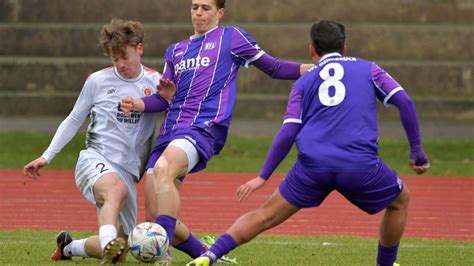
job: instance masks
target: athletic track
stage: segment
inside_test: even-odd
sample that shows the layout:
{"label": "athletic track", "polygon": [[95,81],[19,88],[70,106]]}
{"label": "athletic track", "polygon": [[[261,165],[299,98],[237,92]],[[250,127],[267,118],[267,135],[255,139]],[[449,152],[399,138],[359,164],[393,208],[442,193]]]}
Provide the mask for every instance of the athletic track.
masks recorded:
{"label": "athletic track", "polygon": [[[88,230],[93,231],[97,229],[96,208],[84,200],[76,188],[72,171],[44,170],[38,180],[29,179],[23,176],[21,170],[0,170],[0,229]],[[458,177],[439,177],[412,176],[403,178],[411,192],[411,198],[408,222],[404,236],[432,239],[451,239],[474,240],[474,214],[473,210],[474,178]],[[203,173],[188,176],[182,188],[182,204],[181,219],[195,232],[223,233],[235,219],[245,212],[255,208],[265,201],[277,186],[283,175],[275,176],[260,190],[256,192],[246,203],[239,203],[235,200],[234,191],[242,183],[254,176],[250,174],[223,173]],[[320,207],[300,211],[288,221],[268,232],[272,234],[293,235],[332,235],[357,236],[375,238],[378,233],[378,224],[382,215],[369,216],[353,206],[337,193],[332,193]],[[144,202],[143,183],[138,186],[139,196],[139,222],[144,221]]]}

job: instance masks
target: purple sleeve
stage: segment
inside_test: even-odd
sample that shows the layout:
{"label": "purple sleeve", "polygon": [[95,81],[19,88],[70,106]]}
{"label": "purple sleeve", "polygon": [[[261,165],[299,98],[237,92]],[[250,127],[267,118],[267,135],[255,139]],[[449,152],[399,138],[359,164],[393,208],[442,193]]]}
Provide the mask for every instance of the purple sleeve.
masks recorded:
{"label": "purple sleeve", "polygon": [[410,160],[413,160],[417,166],[426,164],[428,163],[428,159],[423,149],[421,137],[419,131],[419,127],[415,105],[411,99],[405,91],[401,90],[390,98],[390,103],[396,106],[399,110],[400,114],[400,118],[405,130],[406,135],[410,146]]}
{"label": "purple sleeve", "polygon": [[262,56],[265,52],[260,48],[256,42],[246,31],[241,28],[237,27],[231,27],[232,31],[231,49],[231,53],[235,56],[236,62],[240,65],[242,65],[247,68],[249,64],[250,64]]}
{"label": "purple sleeve", "polygon": [[301,76],[300,72],[300,68],[301,64],[299,63],[288,61],[279,60],[267,54],[263,54],[260,58],[256,60],[253,64],[262,71],[271,77],[275,79],[296,80]]}
{"label": "purple sleeve", "polygon": [[399,83],[392,78],[389,74],[376,64],[372,62],[371,70],[372,80],[377,89],[376,94],[380,101],[387,107],[389,101],[391,97],[399,91],[403,90]]}
{"label": "purple sleeve", "polygon": [[173,57],[174,50],[176,46],[177,45],[172,45],[168,47],[164,55],[164,63],[165,61],[162,77],[162,79],[166,79],[175,81],[174,78],[174,68],[172,59]]}
{"label": "purple sleeve", "polygon": [[281,128],[277,134],[268,153],[264,164],[260,172],[260,176],[267,181],[273,172],[290,151],[293,144],[299,131],[301,124],[295,123],[284,123]]}
{"label": "purple sleeve", "polygon": [[169,105],[167,100],[162,97],[157,93],[150,96],[145,97],[141,98],[143,100],[145,109],[144,110],[145,113],[161,112],[167,109]]}
{"label": "purple sleeve", "polygon": [[290,92],[289,100],[288,101],[285,115],[284,119],[285,119],[284,123],[291,122],[301,123],[302,109],[301,105],[302,97],[301,91],[297,88],[296,84],[294,84]]}

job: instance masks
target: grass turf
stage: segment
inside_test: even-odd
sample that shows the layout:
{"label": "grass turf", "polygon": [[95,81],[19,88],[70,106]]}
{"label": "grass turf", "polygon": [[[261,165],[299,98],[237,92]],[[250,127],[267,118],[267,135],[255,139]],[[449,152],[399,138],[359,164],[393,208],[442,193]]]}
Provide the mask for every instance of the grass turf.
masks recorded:
{"label": "grass turf", "polygon": [[[237,257],[241,265],[375,265],[375,259],[377,248],[377,240],[373,239],[350,237],[296,237],[262,235],[233,251],[230,255]],[[398,260],[401,265],[474,265],[474,241],[432,240],[408,238],[404,238],[400,246]],[[55,248],[55,238],[56,232],[19,230],[12,231],[0,231],[0,265],[58,265],[58,263],[50,260],[50,256]],[[189,257],[180,251],[172,249],[173,265],[183,265],[190,261]],[[97,265],[98,259],[84,259],[76,257],[72,261],[65,264]],[[83,238],[89,236],[94,232],[71,232],[74,238]],[[126,263],[120,265],[137,265],[137,261],[129,254]]]}

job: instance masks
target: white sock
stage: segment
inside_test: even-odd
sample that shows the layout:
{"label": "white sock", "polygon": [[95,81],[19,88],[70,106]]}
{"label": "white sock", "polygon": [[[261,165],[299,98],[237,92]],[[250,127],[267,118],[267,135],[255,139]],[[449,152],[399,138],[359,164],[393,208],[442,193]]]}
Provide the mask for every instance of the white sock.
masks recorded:
{"label": "white sock", "polygon": [[85,251],[85,243],[87,239],[81,239],[79,240],[74,240],[63,249],[64,255],[68,257],[77,256],[87,258],[89,257]]}
{"label": "white sock", "polygon": [[113,225],[102,225],[99,229],[99,237],[100,241],[101,249],[104,250],[107,244],[112,240],[116,238],[117,238],[117,230],[115,226]]}

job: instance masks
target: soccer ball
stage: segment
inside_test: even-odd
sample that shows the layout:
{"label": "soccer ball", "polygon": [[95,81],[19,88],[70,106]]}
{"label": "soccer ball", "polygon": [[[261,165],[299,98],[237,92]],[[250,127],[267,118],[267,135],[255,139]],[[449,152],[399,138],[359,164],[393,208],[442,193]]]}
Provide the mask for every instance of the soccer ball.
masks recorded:
{"label": "soccer ball", "polygon": [[149,263],[155,262],[167,256],[167,252],[169,248],[169,239],[166,232],[164,228],[158,224],[149,222],[146,222],[136,225],[133,230],[130,234],[128,240],[128,244],[130,253],[138,260],[142,262]]}

